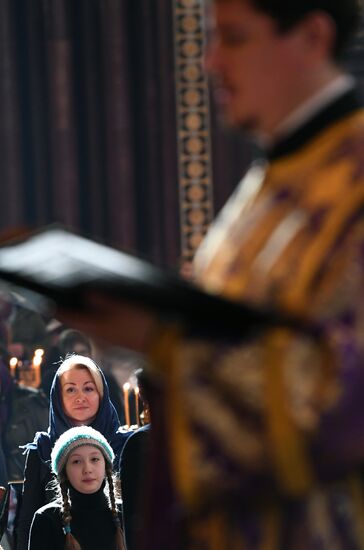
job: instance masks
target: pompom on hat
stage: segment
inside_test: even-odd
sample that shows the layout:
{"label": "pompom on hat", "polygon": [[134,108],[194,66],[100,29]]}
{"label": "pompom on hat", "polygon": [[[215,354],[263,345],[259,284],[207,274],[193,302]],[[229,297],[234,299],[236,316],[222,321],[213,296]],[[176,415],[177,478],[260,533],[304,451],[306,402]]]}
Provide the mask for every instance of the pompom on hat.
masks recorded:
{"label": "pompom on hat", "polygon": [[71,452],[80,447],[86,445],[90,445],[100,450],[104,457],[106,462],[112,466],[115,457],[113,449],[102,434],[89,426],[81,426],[77,427],[73,427],[62,434],[56,442],[51,453],[51,462],[53,472],[58,476],[67,462],[68,457]]}

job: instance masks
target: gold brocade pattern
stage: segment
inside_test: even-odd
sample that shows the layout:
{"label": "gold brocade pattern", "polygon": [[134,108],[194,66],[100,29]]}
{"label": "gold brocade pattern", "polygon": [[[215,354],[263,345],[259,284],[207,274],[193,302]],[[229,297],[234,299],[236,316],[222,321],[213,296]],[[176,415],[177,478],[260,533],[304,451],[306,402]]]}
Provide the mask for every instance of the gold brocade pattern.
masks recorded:
{"label": "gold brocade pattern", "polygon": [[[294,332],[276,329],[258,338],[231,344],[180,337],[168,354],[168,410],[174,419],[170,434],[175,481],[182,499],[192,514],[199,514],[207,503],[218,502],[219,497],[234,497],[234,490],[244,490],[244,479],[267,473],[267,464],[281,495],[305,500],[307,506],[306,527],[325,549],[335,548],[328,512],[329,502],[316,484],[314,469],[307,449],[325,411],[339,400],[340,394],[338,363],[330,345],[348,336],[341,332],[331,332],[332,342],[325,346]],[[357,214],[364,203],[364,155],[358,155],[358,148],[364,147],[364,113],[360,111],[331,127],[298,153],[265,166],[255,166],[241,184],[211,229],[196,258],[196,276],[205,288],[234,300],[273,305],[309,319],[323,322],[340,313],[347,304],[358,304],[358,322],[355,330],[363,330],[364,319],[362,267],[358,266],[358,242],[363,242],[364,223]],[[279,512],[266,506],[261,512],[261,548],[277,549],[279,535]],[[216,541],[230,530],[229,520],[215,509]],[[234,541],[236,548],[244,548],[244,530],[237,532]],[[192,529],[202,528],[204,521],[197,520]],[[212,539],[207,536],[206,549],[213,548]],[[364,339],[362,334],[358,341],[363,347]],[[299,533],[296,548],[301,548]],[[318,523],[311,529],[313,520]]]}
{"label": "gold brocade pattern", "polygon": [[[264,396],[265,390],[264,385],[265,381],[264,376],[264,352],[261,346],[255,343],[246,344],[233,348],[224,354],[215,373],[216,382],[227,391],[232,398],[239,399],[242,404],[246,404],[251,410],[262,411],[264,407]],[[243,373],[241,367],[242,363],[244,366]]]}
{"label": "gold brocade pattern", "polygon": [[[256,174],[261,183],[255,185],[255,195],[248,203],[241,199],[245,181],[223,215],[223,224],[218,223],[220,247],[214,246],[214,231],[209,235],[196,260],[196,270],[199,280],[209,289],[234,299],[273,304],[303,315],[322,317],[325,309],[322,294],[329,303],[349,266],[351,272],[355,248],[348,246],[341,269],[328,269],[327,261],[334,261],[338,238],[344,233],[347,221],[364,201],[364,179],[363,162],[357,154],[357,143],[364,144],[364,113],[359,113],[331,128],[298,154],[274,163],[266,169],[264,176]],[[278,471],[285,472],[286,480],[280,479],[290,492],[304,491],[305,483],[294,490],[298,471],[307,471],[307,487],[311,476],[302,462],[304,454],[304,435],[316,426],[321,412],[338,392],[335,382],[334,357],[328,358],[325,350],[316,350],[298,338],[282,337],[279,330],[266,341],[266,374],[276,352],[278,363],[267,384],[267,417],[273,452],[276,454]],[[315,292],[323,262],[327,262],[325,279],[320,281],[320,293]],[[296,441],[294,449],[284,448],[284,440]],[[314,230],[314,219],[319,221],[319,230]],[[272,387],[278,388],[272,400]],[[352,157],[348,152],[352,143]],[[324,289],[329,283],[330,291]]]}
{"label": "gold brocade pattern", "polygon": [[205,35],[203,27],[204,20],[203,13],[204,8],[202,0],[173,0],[174,23],[175,64],[176,108],[179,179],[182,260],[187,262],[191,261],[197,248],[201,242],[213,217],[212,184],[212,166],[210,136],[210,113],[208,83],[202,67],[203,44]]}
{"label": "gold brocade pattern", "polygon": [[[206,288],[237,300],[249,299],[260,303],[273,301],[297,312],[299,308],[304,311],[306,304],[302,295],[303,303],[298,304],[298,293],[307,292],[307,280],[314,275],[322,260],[323,248],[328,252],[347,216],[358,202],[362,193],[361,185],[363,178],[362,169],[358,164],[361,158],[353,154],[351,165],[348,158],[341,159],[340,153],[346,133],[349,147],[353,132],[358,134],[358,139],[364,139],[361,135],[364,115],[360,114],[335,126],[308,146],[298,155],[293,155],[286,161],[278,161],[264,171],[255,169],[247,178],[255,178],[261,182],[256,184],[255,195],[247,202],[244,197],[245,177],[233,201],[227,205],[222,218],[209,234],[196,258],[196,275]],[[326,214],[324,225],[313,235],[310,224],[314,216],[319,215],[324,210]],[[215,247],[216,235],[223,246]]]}

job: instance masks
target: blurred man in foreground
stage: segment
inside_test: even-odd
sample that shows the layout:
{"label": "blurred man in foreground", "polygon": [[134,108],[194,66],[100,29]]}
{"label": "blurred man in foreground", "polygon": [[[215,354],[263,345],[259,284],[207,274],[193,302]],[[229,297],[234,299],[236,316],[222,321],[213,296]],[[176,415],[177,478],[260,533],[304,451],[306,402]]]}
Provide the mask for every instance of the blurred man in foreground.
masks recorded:
{"label": "blurred man in foreground", "polygon": [[[246,549],[334,549],[363,548],[364,542],[361,468],[364,461],[364,357],[363,343],[364,224],[364,117],[352,78],[343,72],[337,59],[359,20],[357,0],[217,0],[210,2],[210,40],[206,54],[206,68],[213,77],[218,102],[227,122],[248,132],[266,149],[265,161],[253,165],[211,229],[195,260],[196,281],[205,289],[231,299],[285,311],[307,320],[321,335],[317,340],[298,331],[274,328],[261,334],[221,335],[198,326],[174,329],[157,319],[150,311],[127,304],[99,304],[98,326],[78,317],[78,325],[121,344],[147,352],[166,382],[165,424],[168,455],[178,507],[183,528],[170,543],[170,548]],[[157,515],[151,528],[163,530],[163,522]],[[156,472],[162,486],[164,472]]]}

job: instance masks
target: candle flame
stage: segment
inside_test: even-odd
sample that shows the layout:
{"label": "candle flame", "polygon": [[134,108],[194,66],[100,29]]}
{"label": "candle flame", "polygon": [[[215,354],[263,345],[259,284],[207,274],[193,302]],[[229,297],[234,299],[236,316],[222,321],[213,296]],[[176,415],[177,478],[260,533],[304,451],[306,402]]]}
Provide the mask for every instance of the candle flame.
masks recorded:
{"label": "candle flame", "polygon": [[17,357],[11,357],[9,363],[10,366],[12,367],[16,367],[18,363],[18,361]]}
{"label": "candle flame", "polygon": [[130,382],[129,384],[128,382],[124,384],[123,387],[124,391],[129,391],[130,387]]}
{"label": "candle flame", "polygon": [[33,366],[39,367],[42,362],[42,357],[38,355],[33,357],[33,362],[32,360]]}

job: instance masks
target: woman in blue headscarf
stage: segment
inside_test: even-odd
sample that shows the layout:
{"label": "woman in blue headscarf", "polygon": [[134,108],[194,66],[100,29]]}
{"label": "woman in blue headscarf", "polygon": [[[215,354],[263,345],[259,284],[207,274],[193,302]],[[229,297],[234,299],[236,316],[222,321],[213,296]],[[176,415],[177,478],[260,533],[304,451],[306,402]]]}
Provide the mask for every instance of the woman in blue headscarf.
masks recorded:
{"label": "woman in blue headscarf", "polygon": [[90,358],[79,355],[73,355],[64,360],[55,375],[51,389],[50,396],[49,429],[45,432],[36,433],[34,441],[26,446],[27,457],[24,475],[24,485],[17,530],[17,550],[27,550],[29,533],[33,516],[36,510],[51,500],[52,496],[46,488],[48,482],[52,479],[50,462],[53,445],[63,432],[74,426],[83,425],[89,425],[103,434],[112,447],[115,454],[115,464],[118,464],[120,454],[124,443],[128,434],[120,430],[120,423],[115,409],[110,400],[108,387],[102,372]]}

